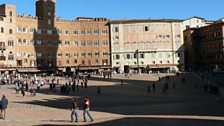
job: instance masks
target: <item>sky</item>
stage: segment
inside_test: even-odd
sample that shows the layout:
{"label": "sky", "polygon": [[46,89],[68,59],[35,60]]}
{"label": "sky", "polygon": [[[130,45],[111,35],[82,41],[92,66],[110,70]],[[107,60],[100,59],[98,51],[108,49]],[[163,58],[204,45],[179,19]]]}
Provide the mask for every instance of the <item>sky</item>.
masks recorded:
{"label": "sky", "polygon": [[[74,19],[78,17],[103,17],[116,20],[117,19],[160,19],[164,18],[169,19],[185,19],[189,18],[193,16],[197,16],[202,17],[208,20],[217,20],[224,17],[224,0],[56,0],[56,16],[67,19]],[[22,14],[31,15],[35,16],[35,4],[36,0],[0,0],[0,5],[5,3],[10,4],[15,4],[17,7],[17,13]]]}

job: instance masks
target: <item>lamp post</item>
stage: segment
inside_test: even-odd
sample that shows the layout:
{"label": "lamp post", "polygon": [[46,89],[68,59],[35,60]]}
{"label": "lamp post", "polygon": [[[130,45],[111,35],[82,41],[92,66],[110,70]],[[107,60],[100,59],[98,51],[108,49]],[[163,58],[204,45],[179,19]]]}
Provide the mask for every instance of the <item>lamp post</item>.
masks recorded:
{"label": "lamp post", "polygon": [[138,48],[135,52],[135,53],[137,60],[138,72],[140,75],[140,71],[139,58],[139,50]]}

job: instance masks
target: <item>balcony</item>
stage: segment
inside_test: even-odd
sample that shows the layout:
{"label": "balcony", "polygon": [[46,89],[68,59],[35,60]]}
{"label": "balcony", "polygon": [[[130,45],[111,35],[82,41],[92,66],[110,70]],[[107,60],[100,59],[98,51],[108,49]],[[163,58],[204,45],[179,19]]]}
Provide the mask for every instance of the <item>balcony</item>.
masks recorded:
{"label": "balcony", "polygon": [[6,60],[6,57],[4,56],[0,56],[0,62],[2,60]]}
{"label": "balcony", "polygon": [[6,49],[5,44],[4,42],[0,42],[0,50],[5,50]]}

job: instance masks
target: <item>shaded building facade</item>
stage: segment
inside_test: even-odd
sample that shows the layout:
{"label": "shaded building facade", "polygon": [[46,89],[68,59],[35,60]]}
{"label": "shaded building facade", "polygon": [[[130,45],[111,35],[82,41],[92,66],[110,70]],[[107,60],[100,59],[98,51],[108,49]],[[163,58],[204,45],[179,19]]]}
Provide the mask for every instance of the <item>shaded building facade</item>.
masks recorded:
{"label": "shaded building facade", "polygon": [[187,59],[192,59],[187,61],[186,63],[186,67],[191,69],[202,70],[212,70],[218,68],[223,68],[224,66],[224,40],[223,42],[224,34],[224,23],[222,22],[215,22],[215,23],[201,28],[195,29],[191,29],[184,31],[185,41],[185,45],[189,45],[190,46],[185,46],[185,54]]}

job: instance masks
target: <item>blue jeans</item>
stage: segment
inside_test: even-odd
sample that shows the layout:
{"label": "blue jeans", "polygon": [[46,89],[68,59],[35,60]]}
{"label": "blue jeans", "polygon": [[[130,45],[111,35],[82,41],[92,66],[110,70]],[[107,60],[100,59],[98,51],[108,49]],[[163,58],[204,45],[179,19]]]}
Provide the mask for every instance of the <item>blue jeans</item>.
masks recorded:
{"label": "blue jeans", "polygon": [[95,121],[94,120],[91,115],[90,113],[90,109],[89,108],[85,108],[83,113],[84,121],[86,122],[87,121],[86,118],[86,112],[87,114],[91,120],[91,121]]}
{"label": "blue jeans", "polygon": [[75,121],[78,122],[78,109],[72,109],[71,117],[71,121],[74,122],[74,114],[75,116],[76,121],[75,119]]}

